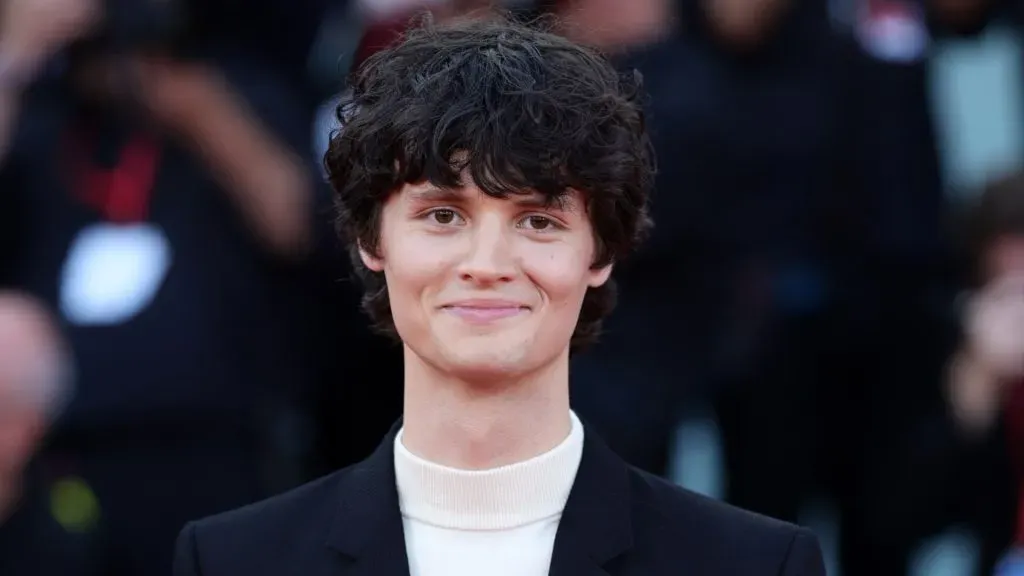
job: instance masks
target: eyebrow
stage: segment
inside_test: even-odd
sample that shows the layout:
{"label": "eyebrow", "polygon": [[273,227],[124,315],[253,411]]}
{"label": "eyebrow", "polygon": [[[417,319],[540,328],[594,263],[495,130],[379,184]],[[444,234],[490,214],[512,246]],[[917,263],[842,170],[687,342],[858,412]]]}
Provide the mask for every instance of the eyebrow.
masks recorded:
{"label": "eyebrow", "polygon": [[[575,205],[574,199],[570,195],[549,199],[538,193],[525,193],[523,194],[512,194],[504,198],[522,207],[561,210],[572,210]],[[457,202],[464,201],[468,198],[462,190],[429,186],[411,192],[412,200],[422,202]]]}
{"label": "eyebrow", "polygon": [[425,202],[448,202],[464,200],[465,195],[457,190],[432,186],[428,186],[412,191],[411,196],[413,200]]}

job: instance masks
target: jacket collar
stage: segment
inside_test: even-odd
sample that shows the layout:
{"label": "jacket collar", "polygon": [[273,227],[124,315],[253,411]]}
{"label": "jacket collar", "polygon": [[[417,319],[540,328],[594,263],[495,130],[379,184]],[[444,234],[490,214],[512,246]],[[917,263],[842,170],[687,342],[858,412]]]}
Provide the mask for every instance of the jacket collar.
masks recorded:
{"label": "jacket collar", "polygon": [[[628,466],[584,423],[584,445],[581,463],[557,531],[550,570],[551,576],[572,576],[609,574],[605,569],[608,562],[632,548],[631,505]],[[403,527],[397,492],[392,446],[402,423],[399,419],[371,456],[339,476],[340,505],[328,533],[327,545],[352,561],[353,574],[371,574],[385,576],[408,576],[409,572]]]}

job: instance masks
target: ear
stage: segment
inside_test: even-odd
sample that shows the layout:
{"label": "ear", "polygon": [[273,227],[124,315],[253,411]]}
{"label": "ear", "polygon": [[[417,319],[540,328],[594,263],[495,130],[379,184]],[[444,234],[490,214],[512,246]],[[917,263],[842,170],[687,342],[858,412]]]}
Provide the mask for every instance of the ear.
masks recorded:
{"label": "ear", "polygon": [[361,244],[359,246],[359,255],[364,265],[370,270],[374,272],[382,272],[384,267],[384,263],[382,258],[372,255],[369,251],[365,250]]}
{"label": "ear", "polygon": [[588,280],[588,286],[592,288],[596,288],[605,284],[610,277],[613,267],[612,263],[600,268],[592,268],[589,272],[590,276]]}

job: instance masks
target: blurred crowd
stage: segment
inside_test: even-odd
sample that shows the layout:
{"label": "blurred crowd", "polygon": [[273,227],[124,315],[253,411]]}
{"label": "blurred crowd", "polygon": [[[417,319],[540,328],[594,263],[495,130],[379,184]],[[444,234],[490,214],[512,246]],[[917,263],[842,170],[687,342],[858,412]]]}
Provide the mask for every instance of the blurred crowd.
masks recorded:
{"label": "blurred crowd", "polygon": [[1003,0],[0,0],[0,574],[7,576],[158,576],[169,573],[174,538],[185,522],[255,501],[365,457],[401,413],[401,350],[370,331],[331,217],[331,194],[320,167],[349,69],[399,36],[413,15],[429,9],[436,19],[482,17],[499,8],[544,21],[643,75],[659,170],[654,203],[655,233],[636,259],[616,270],[621,295],[599,345],[573,358],[572,397],[576,412],[632,464],[743,507],[814,528],[825,545],[832,575],[1024,575],[1024,2]]}

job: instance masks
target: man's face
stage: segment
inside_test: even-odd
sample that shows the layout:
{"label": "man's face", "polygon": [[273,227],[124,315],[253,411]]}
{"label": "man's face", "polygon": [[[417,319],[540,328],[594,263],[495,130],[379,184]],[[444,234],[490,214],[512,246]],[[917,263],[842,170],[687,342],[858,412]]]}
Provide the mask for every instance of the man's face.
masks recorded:
{"label": "man's face", "polygon": [[387,200],[382,213],[379,258],[362,251],[365,265],[385,275],[395,326],[405,345],[428,365],[466,382],[485,383],[530,374],[566,354],[586,291],[607,281],[612,267],[592,268],[595,252],[594,235],[579,193],[571,194],[561,206],[543,206],[539,196],[522,195],[503,199],[491,198],[472,185],[454,191],[438,189],[429,184],[406,185]]}

